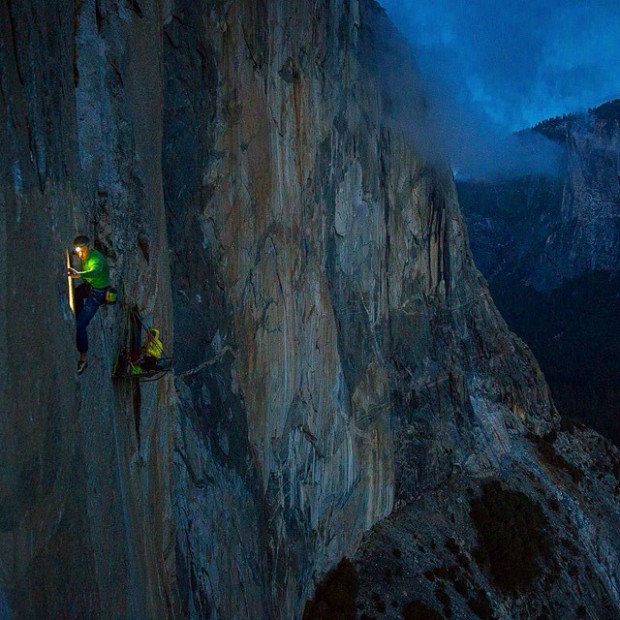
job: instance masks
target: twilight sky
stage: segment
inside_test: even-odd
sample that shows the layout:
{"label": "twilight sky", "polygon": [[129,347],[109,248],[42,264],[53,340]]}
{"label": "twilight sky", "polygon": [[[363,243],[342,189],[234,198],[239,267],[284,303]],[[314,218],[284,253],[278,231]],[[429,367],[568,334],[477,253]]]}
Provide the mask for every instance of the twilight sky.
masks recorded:
{"label": "twilight sky", "polygon": [[484,138],[476,135],[494,125],[492,133],[497,137],[508,132],[530,126],[543,119],[596,106],[608,100],[620,97],[620,0],[379,0],[395,23],[411,42],[416,60],[439,107],[439,114],[457,115],[461,124],[467,125],[460,137],[453,138],[448,147],[457,163],[466,142],[468,151],[487,148]]}

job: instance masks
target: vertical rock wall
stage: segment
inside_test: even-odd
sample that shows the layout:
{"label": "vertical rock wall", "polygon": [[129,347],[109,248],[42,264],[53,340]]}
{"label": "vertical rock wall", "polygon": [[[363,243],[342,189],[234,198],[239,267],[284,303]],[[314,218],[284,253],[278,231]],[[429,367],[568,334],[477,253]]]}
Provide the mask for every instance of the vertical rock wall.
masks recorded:
{"label": "vertical rock wall", "polygon": [[539,291],[551,292],[572,280],[596,271],[617,275],[620,250],[619,206],[620,199],[620,100],[615,100],[584,113],[555,118],[539,123],[533,131],[539,132],[557,144],[563,155],[562,165],[556,176],[532,176],[494,182],[459,182],[461,205],[467,216],[477,263],[491,284],[501,278],[515,278]]}
{"label": "vertical rock wall", "polygon": [[[316,578],[343,555],[355,549],[365,529],[459,467],[479,474],[496,466],[511,448],[510,435],[551,423],[550,407],[544,382],[529,352],[509,335],[471,261],[447,163],[428,161],[411,143],[407,123],[420,122],[425,114],[424,99],[407,51],[381,9],[372,2],[267,3],[176,2],[166,20],[164,174],[171,249],[176,327],[177,382],[180,398],[176,499],[179,522],[178,561],[181,612],[188,616],[297,618]],[[392,66],[402,75],[384,79]]]}
{"label": "vertical rock wall", "polygon": [[0,133],[2,156],[0,242],[1,392],[0,441],[0,578],[12,618],[111,617],[152,618],[166,616],[172,571],[165,568],[172,534],[169,485],[170,471],[171,381],[141,387],[111,382],[112,363],[122,335],[123,307],[102,308],[89,327],[91,342],[89,369],[79,378],[75,373],[74,321],[67,304],[64,252],[76,234],[86,232],[109,257],[115,283],[126,291],[125,299],[155,320],[170,343],[173,334],[161,178],[161,21],[158,3],[136,3],[62,2],[2,2],[0,45]]}

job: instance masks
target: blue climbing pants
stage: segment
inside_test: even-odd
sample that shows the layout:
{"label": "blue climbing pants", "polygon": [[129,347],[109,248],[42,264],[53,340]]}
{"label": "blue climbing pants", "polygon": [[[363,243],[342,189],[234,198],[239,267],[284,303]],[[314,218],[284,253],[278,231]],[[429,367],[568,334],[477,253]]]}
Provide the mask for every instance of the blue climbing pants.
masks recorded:
{"label": "blue climbing pants", "polygon": [[88,342],[87,327],[101,305],[105,303],[106,289],[96,289],[85,283],[83,283],[76,288],[75,295],[76,323],[76,343],[78,351],[82,354],[88,353]]}

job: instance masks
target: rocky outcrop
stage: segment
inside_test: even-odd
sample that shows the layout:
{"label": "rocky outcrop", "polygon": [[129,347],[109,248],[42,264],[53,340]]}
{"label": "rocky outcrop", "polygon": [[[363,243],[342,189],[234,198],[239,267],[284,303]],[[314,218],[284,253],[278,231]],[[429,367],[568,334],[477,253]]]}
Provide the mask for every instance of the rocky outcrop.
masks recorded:
{"label": "rocky outcrop", "polygon": [[376,526],[363,542],[354,563],[359,576],[358,606],[360,617],[404,618],[450,618],[454,617],[486,619],[616,617],[619,603],[618,548],[611,541],[618,526],[620,452],[592,431],[570,430],[540,438],[533,443],[516,441],[517,451],[505,457],[489,481],[459,474]]}
{"label": "rocky outcrop", "polygon": [[[230,618],[298,618],[317,581],[342,555],[354,553],[367,530],[396,510],[406,515],[417,499],[457,476],[494,477],[507,460],[520,462],[528,431],[537,437],[558,423],[543,379],[529,350],[508,331],[472,261],[448,163],[428,160],[403,125],[424,118],[429,111],[408,51],[380,8],[369,0],[308,3],[57,1],[36,12],[29,3],[4,3],[2,21],[12,26],[0,34],[2,183],[0,315],[7,345],[0,355],[2,400],[8,411],[1,418],[0,554],[2,603],[11,617]],[[102,310],[91,326],[91,364],[84,376],[74,377],[73,322],[67,309],[62,254],[77,231],[90,233],[109,258],[126,305]],[[131,304],[161,329],[165,345],[175,353],[175,372],[156,383],[113,382],[107,377],[122,337],[123,311]],[[603,536],[612,557],[617,543]],[[618,509],[609,495],[611,520]]]}
{"label": "rocky outcrop", "polygon": [[586,272],[602,271],[616,274],[618,270],[618,257],[620,253],[620,225],[618,219],[620,212],[620,99],[601,106],[584,115],[569,116],[564,119],[541,124],[539,131],[548,133],[564,142],[567,154],[567,173],[561,205],[560,222],[556,222],[547,241],[545,252],[549,262],[554,263],[559,272],[555,279],[551,278],[547,288],[551,287],[561,279],[572,279]]}

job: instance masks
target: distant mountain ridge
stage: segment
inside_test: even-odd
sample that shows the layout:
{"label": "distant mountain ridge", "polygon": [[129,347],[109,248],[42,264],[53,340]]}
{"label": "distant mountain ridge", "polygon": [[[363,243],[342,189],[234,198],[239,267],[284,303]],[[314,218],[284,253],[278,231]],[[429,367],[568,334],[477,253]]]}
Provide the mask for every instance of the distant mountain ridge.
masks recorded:
{"label": "distant mountain ridge", "polygon": [[620,437],[617,377],[620,370],[620,301],[620,98],[583,113],[560,116],[541,122],[532,129],[561,144],[565,152],[559,176],[531,176],[490,183],[458,182],[459,200],[467,221],[475,261],[488,280],[495,301],[511,327],[531,346],[549,381],[557,406],[562,414],[589,422],[618,442]]}
{"label": "distant mountain ridge", "polygon": [[591,117],[598,121],[611,122],[617,124],[620,120],[620,99],[614,99],[595,108],[591,108],[586,112],[570,113],[543,120],[536,124],[532,129],[548,137],[557,141],[561,141],[565,134],[559,133],[560,128],[566,130],[572,125],[579,122],[585,118]]}

